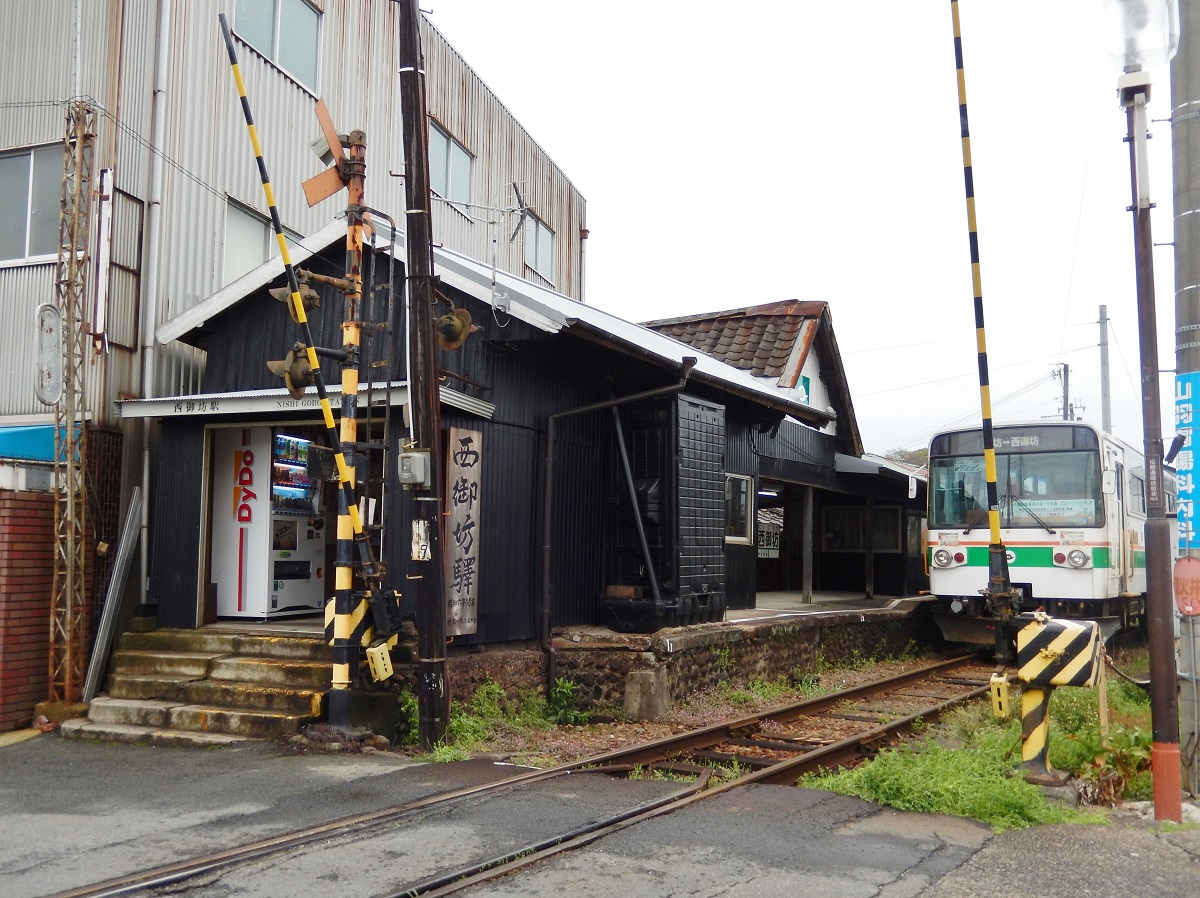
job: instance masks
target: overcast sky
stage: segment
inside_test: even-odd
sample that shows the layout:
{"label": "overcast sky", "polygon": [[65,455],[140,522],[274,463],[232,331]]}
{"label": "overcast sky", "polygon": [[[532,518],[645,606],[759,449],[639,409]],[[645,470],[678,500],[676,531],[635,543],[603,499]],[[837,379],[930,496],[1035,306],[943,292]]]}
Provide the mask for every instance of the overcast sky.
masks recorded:
{"label": "overcast sky", "polygon": [[[587,202],[586,301],[635,322],[794,299],[828,301],[866,449],[921,448],[936,428],[978,424],[980,411],[951,12],[949,0],[728,3],[664,0],[620,4],[556,0],[425,0],[431,19],[582,192]],[[1050,375],[1068,364],[1070,397],[1091,421],[1101,419],[1099,306],[1108,306],[1114,431],[1139,447],[1142,434],[1128,155],[1111,60],[1103,53],[1099,0],[961,0],[960,8],[994,420],[1060,416],[1063,384]],[[1151,144],[1155,242],[1171,242],[1170,128],[1158,121]],[[1173,260],[1169,246],[1156,249],[1160,368],[1174,365]],[[1166,70],[1156,73],[1150,116],[1165,119],[1171,110]],[[1162,376],[1166,440],[1173,434],[1172,379]]]}

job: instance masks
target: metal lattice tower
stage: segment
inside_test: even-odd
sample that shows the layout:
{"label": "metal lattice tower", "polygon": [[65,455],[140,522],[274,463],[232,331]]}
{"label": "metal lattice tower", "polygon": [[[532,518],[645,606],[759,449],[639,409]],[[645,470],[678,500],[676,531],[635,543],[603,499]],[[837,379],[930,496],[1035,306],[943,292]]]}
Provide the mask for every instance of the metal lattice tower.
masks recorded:
{"label": "metal lattice tower", "polygon": [[62,318],[62,394],[55,406],[55,535],[54,575],[50,623],[49,698],[53,701],[78,701],[85,681],[88,626],[86,600],[86,465],[87,457],[86,402],[87,296],[94,127],[94,110],[86,101],[78,100],[68,105],[64,146],[64,168],[56,281],[56,303]]}

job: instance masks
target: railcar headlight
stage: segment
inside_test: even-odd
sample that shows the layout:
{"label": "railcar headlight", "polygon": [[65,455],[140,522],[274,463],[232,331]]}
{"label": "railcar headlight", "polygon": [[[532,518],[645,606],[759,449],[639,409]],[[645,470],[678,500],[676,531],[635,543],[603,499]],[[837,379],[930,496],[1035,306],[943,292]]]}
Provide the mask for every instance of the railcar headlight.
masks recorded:
{"label": "railcar headlight", "polygon": [[951,565],[953,559],[951,553],[945,549],[936,549],[933,554],[933,560],[935,565],[939,567],[947,567]]}
{"label": "railcar headlight", "polygon": [[1078,569],[1087,566],[1090,560],[1089,555],[1081,549],[1074,549],[1069,552],[1067,556],[1067,562],[1073,567]]}

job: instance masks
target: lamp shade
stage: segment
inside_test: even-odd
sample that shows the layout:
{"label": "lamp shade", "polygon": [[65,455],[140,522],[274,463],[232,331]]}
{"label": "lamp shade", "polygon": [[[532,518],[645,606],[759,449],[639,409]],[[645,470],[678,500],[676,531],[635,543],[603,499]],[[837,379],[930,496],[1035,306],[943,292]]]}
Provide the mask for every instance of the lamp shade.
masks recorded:
{"label": "lamp shade", "polygon": [[1170,61],[1177,51],[1179,38],[1179,23],[1178,0],[1104,0],[1104,23],[1106,46],[1118,70],[1127,72],[1165,64]]}

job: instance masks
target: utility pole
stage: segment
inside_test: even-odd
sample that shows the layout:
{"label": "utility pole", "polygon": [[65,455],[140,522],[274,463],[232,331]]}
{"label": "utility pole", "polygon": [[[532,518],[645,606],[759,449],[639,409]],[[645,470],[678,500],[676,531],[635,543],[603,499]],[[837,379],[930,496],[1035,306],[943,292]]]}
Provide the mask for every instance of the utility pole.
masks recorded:
{"label": "utility pole", "polygon": [[1111,411],[1110,378],[1108,343],[1108,321],[1106,304],[1099,307],[1100,347],[1101,403],[1102,413],[1102,428],[1105,433],[1111,433],[1112,429]]}
{"label": "utility pole", "polygon": [[1152,740],[1151,753],[1156,819],[1181,820],[1181,779],[1177,684],[1173,621],[1171,550],[1172,528],[1166,517],[1163,470],[1164,462],[1159,382],[1159,372],[1148,161],[1146,149],[1150,79],[1148,73],[1130,65],[1117,81],[1120,103],[1126,112],[1131,178],[1132,215],[1141,369],[1146,511],[1145,536],[1146,555],[1147,639],[1150,658],[1152,716]]}
{"label": "utility pole", "polygon": [[1069,398],[1069,365],[1065,363],[1061,363],[1062,393],[1062,420],[1067,421],[1072,420],[1073,416]]}
{"label": "utility pole", "polygon": [[442,541],[443,469],[437,348],[434,329],[435,278],[433,271],[425,76],[420,38],[420,13],[418,0],[400,0],[399,75],[405,151],[409,388],[412,429],[412,449],[427,454],[428,481],[414,489],[413,567],[417,574],[417,694],[419,721],[419,745],[428,752],[444,737],[449,708],[445,663],[446,615]]}

